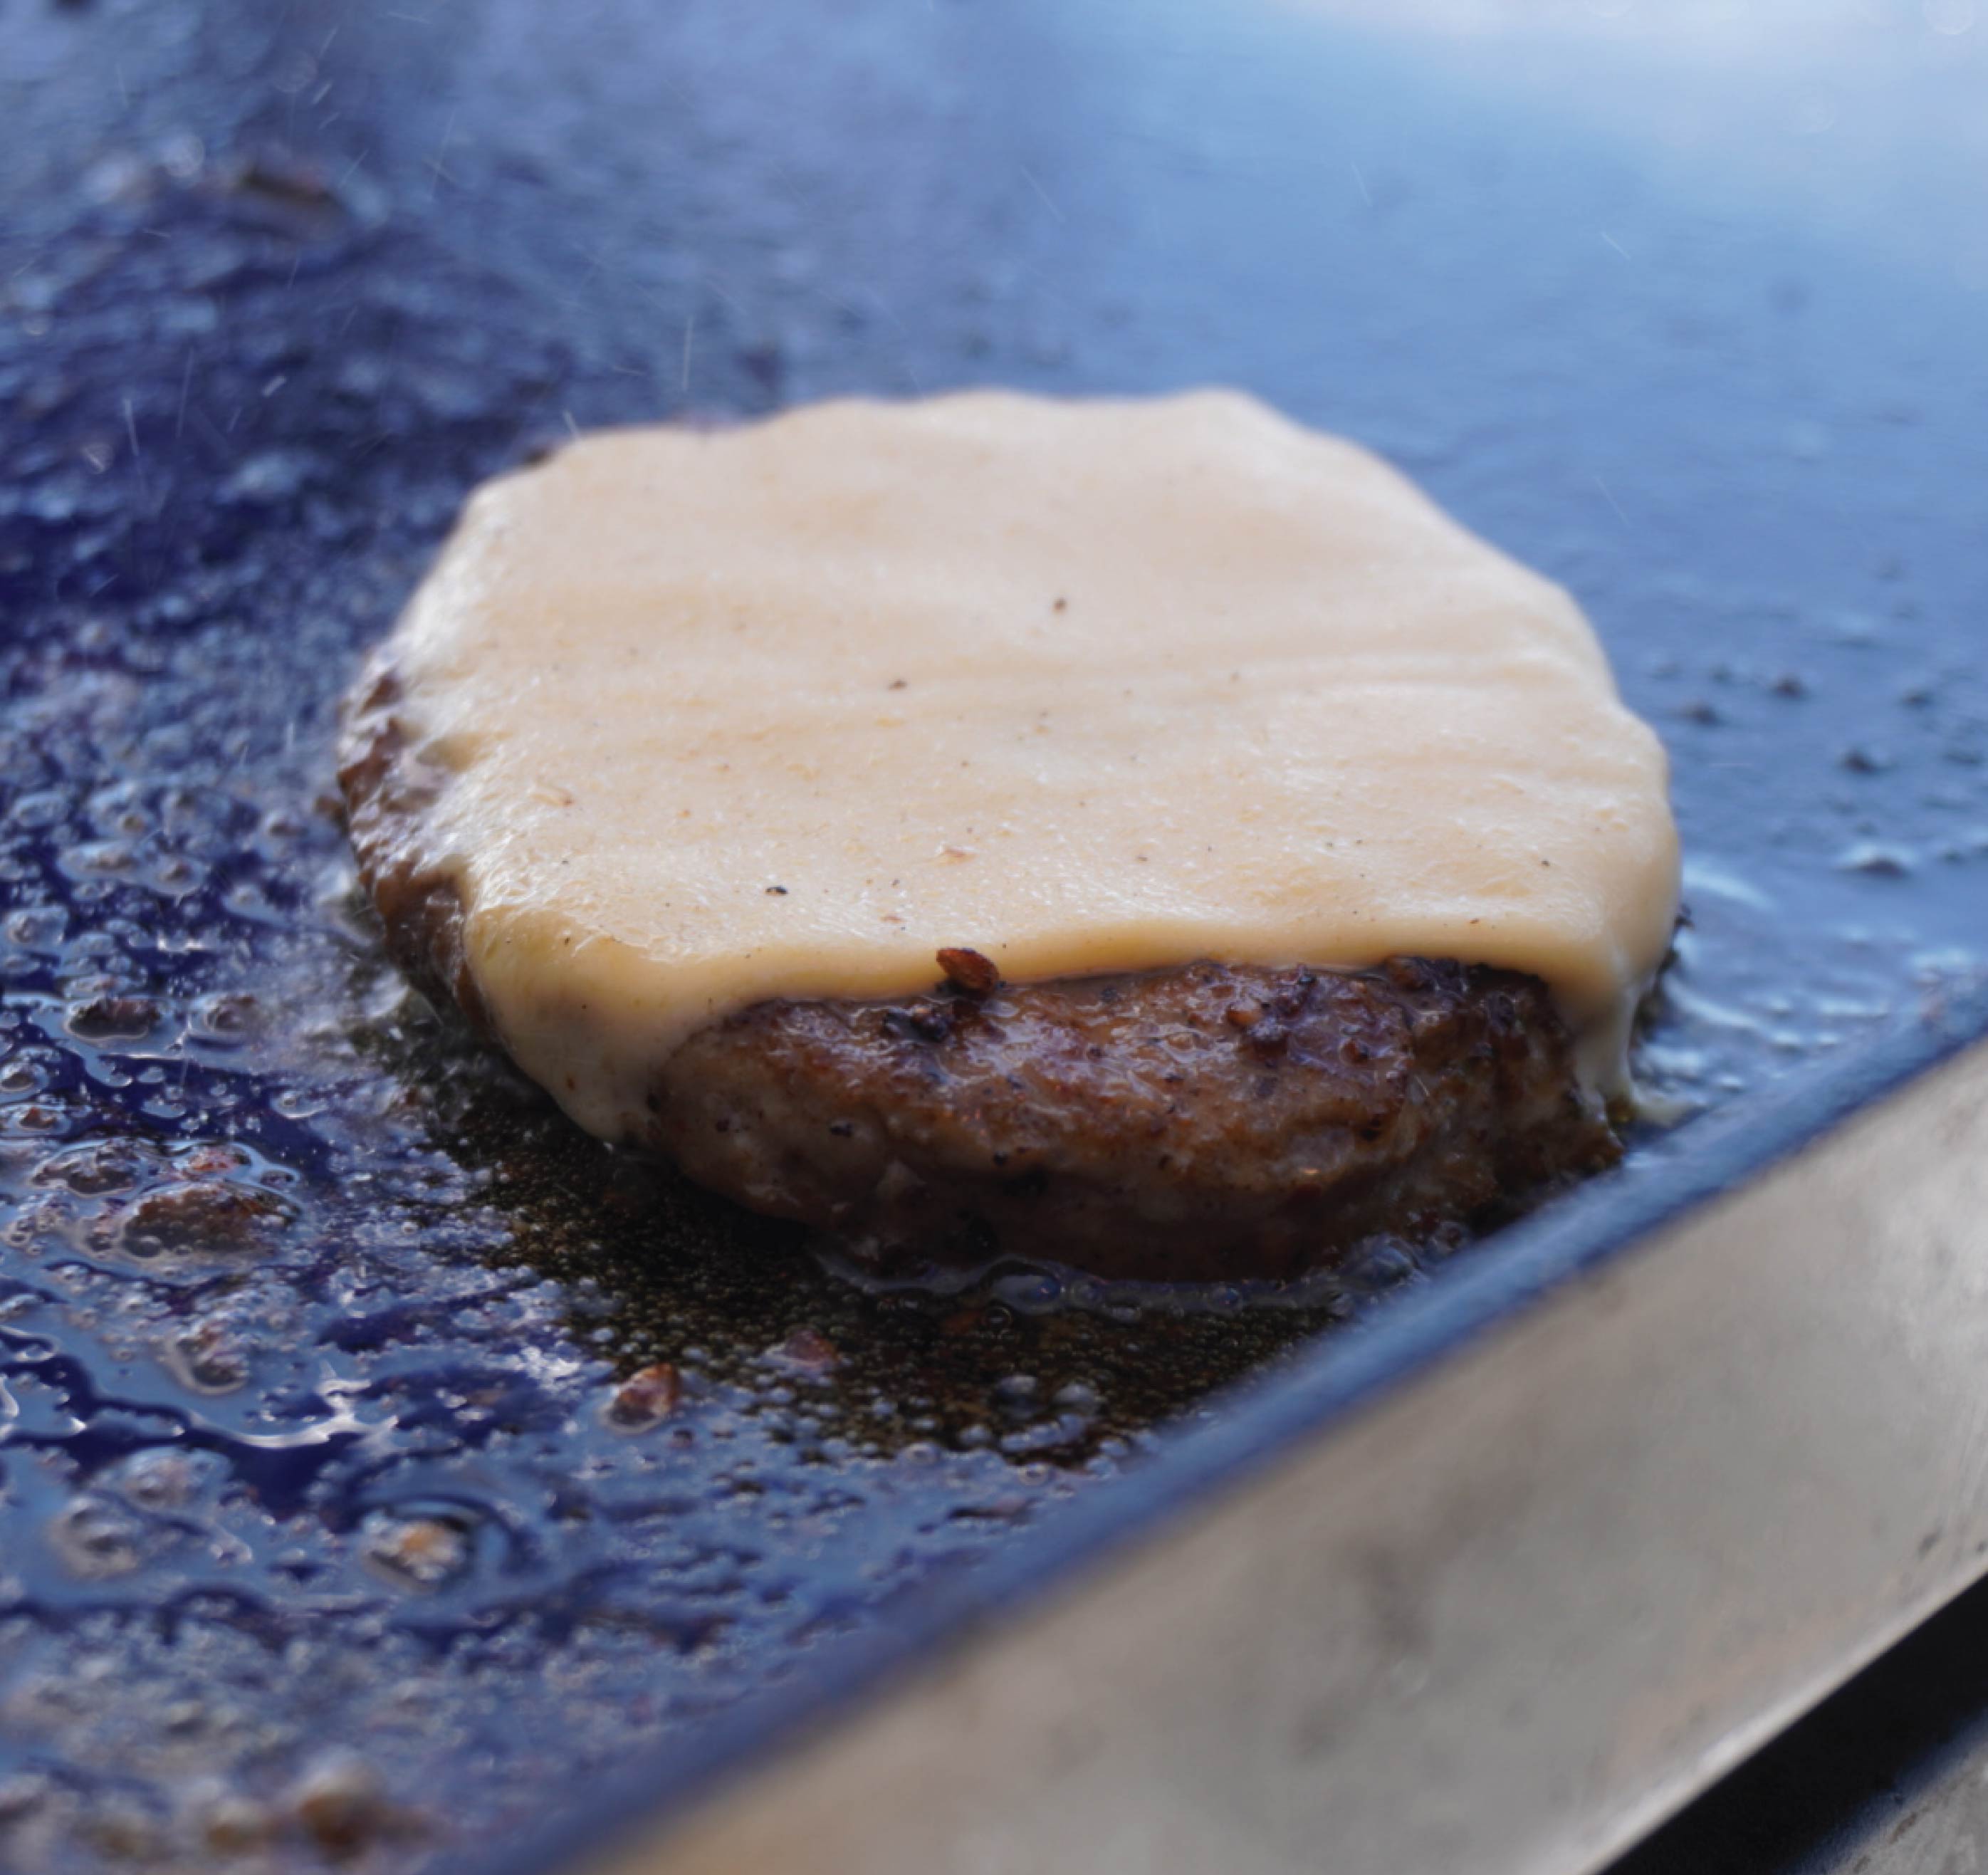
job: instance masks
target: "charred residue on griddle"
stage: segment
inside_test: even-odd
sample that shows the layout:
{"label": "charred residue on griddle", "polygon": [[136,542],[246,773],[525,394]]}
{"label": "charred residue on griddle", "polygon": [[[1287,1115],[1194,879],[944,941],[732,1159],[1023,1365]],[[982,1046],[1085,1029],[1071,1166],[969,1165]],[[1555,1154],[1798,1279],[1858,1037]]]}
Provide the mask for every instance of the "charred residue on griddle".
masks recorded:
{"label": "charred residue on griddle", "polygon": [[[1351,1308],[1340,1285],[1327,1281],[1288,1307],[1243,1309],[1242,1292],[1134,1291],[1013,1264],[990,1270],[963,1287],[870,1287],[814,1257],[797,1230],[747,1215],[688,1184],[659,1163],[594,1142],[506,1076],[504,1090],[478,1092],[452,1118],[462,1153],[492,1168],[488,1194],[510,1227],[505,1256],[522,1256],[587,1300],[576,1321],[631,1378],[663,1364],[679,1376],[680,1414],[719,1394],[736,1410],[792,1429],[794,1380],[826,1384],[806,1400],[806,1439],[839,1438],[865,1459],[884,1459],[915,1445],[996,1449],[1062,1468],[1121,1462],[1164,1421]],[[1043,1408],[1025,1424],[996,1392],[1019,1372],[1030,1376]]]}

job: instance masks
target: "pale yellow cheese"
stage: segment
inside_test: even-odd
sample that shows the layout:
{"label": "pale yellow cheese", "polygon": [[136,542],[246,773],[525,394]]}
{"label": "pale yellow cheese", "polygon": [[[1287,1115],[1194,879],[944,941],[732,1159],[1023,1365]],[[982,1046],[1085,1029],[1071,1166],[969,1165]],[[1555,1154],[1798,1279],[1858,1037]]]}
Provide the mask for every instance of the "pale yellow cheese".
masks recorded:
{"label": "pale yellow cheese", "polygon": [[613,1138],[635,1130],[654,1071],[693,1030],[760,999],[897,996],[931,986],[939,946],[979,949],[1013,980],[1174,965],[1195,959],[1358,967],[1402,953],[1497,964],[1540,975],[1581,1034],[1591,1078],[1621,1091],[1629,1016],[1665,953],[1677,905],[1678,856],[1658,742],[1621,704],[1591,630],[1568,594],[1470,536],[1375,457],[1225,391],[1140,401],[1059,401],[984,391],[904,404],[837,401],[715,433],[664,427],[598,434],[481,489],[397,630],[404,731],[451,778],[420,838],[462,891],[468,962],[507,1046],[583,1125]]}

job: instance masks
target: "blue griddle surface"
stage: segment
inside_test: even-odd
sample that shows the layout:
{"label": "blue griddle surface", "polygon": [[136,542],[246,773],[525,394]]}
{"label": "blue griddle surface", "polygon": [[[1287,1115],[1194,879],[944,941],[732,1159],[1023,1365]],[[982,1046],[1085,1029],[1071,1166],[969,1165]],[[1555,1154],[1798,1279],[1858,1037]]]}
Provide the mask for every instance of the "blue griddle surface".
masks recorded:
{"label": "blue griddle surface", "polygon": [[[1671,10],[1483,7],[1466,31],[1409,7],[841,0],[828,6],[463,0],[12,3],[0,20],[0,1846],[9,1869],[211,1868],[242,1833],[266,1862],[401,1870],[491,1853],[624,1777],[684,1787],[1067,1562],[1164,1518],[1495,1318],[1969,1034],[1988,892],[1988,25],[1962,5]],[[468,486],[579,427],[979,382],[1119,392],[1229,381],[1385,452],[1488,537],[1572,586],[1673,755],[1693,918],[1641,1067],[1680,1127],[1640,1138],[1627,1171],[1510,1234],[1451,1254],[1389,1247],[1300,1295],[1107,1292],[1012,1268],[945,1297],[854,1288],[792,1242],[574,1134],[531,1089],[404,994],[356,900],[327,793],[333,711],[362,648],[386,628]],[[601,1417],[618,1378],[661,1360],[684,1377],[678,1413],[633,1435]]]}

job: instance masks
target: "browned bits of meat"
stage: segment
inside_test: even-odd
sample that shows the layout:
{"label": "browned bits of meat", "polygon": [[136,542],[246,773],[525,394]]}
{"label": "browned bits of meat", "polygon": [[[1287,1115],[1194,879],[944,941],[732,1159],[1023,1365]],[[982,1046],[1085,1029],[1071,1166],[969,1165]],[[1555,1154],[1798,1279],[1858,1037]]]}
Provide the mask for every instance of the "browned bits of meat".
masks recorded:
{"label": "browned bits of meat", "polygon": [[169,1339],[161,1351],[166,1366],[182,1383],[197,1392],[218,1394],[232,1392],[245,1383],[251,1372],[250,1352],[236,1330],[224,1320],[213,1317],[200,1318]]}
{"label": "browned bits of meat", "polygon": [[140,1256],[173,1253],[232,1253],[259,1247],[270,1233],[288,1220],[287,1207],[273,1195],[241,1185],[205,1179],[155,1190],[131,1202],[117,1221],[117,1235],[124,1250]]}
{"label": "browned bits of meat", "polygon": [[90,1142],[49,1158],[32,1175],[36,1184],[61,1183],[79,1195],[98,1195],[130,1190],[159,1172],[161,1155],[147,1142],[127,1138]]}
{"label": "browned bits of meat", "polygon": [[198,1792],[188,1807],[199,1843],[211,1853],[223,1856],[242,1856],[266,1847],[277,1833],[276,1820],[267,1806],[245,1794],[223,1788],[211,1788]]}
{"label": "browned bits of meat", "polygon": [[655,1363],[641,1369],[622,1382],[611,1394],[602,1415],[607,1423],[617,1430],[632,1432],[644,1431],[663,1422],[674,1410],[681,1398],[681,1384],[677,1369],[668,1363]]}
{"label": "browned bits of meat", "polygon": [[256,998],[248,993],[223,991],[205,997],[195,1003],[191,1012],[193,1031],[202,1041],[234,1044],[257,1034],[261,1026],[261,1010]]}
{"label": "browned bits of meat", "polygon": [[96,997],[72,1009],[66,1024],[71,1033],[83,1039],[93,1041],[139,1039],[149,1034],[161,1018],[158,1006],[149,998],[132,995],[108,995]]}
{"label": "browned bits of meat", "polygon": [[894,1007],[884,1010],[881,1019],[885,1029],[896,1039],[934,1044],[946,1041],[953,1032],[954,1020],[951,1012],[945,1007],[928,1003],[918,1003],[907,1007]]}
{"label": "browned bits of meat", "polygon": [[441,1518],[377,1511],[369,1515],[362,1528],[361,1555],[377,1574],[404,1588],[428,1591],[439,1588],[467,1569],[471,1555],[468,1535],[458,1523]]}
{"label": "browned bits of meat", "polygon": [[315,164],[265,150],[240,158],[221,168],[216,180],[221,189],[231,193],[260,197],[283,206],[311,210],[338,207],[338,199],[329,177]]}
{"label": "browned bits of meat", "polygon": [[155,1864],[163,1860],[167,1849],[167,1836],[160,1821],[134,1802],[111,1797],[93,1802],[79,1821],[79,1832],[83,1839],[106,1857],[127,1866]]}
{"label": "browned bits of meat", "polygon": [[130,1572],[144,1559],[143,1531],[131,1512],[112,1501],[93,1492],[78,1494],[51,1521],[47,1531],[51,1547],[70,1572],[85,1579],[100,1579]]}
{"label": "browned bits of meat", "polygon": [[969,948],[945,948],[938,951],[935,956],[947,983],[962,994],[976,997],[989,996],[1000,987],[1001,978],[997,966],[982,953]]}
{"label": "browned bits of meat", "polygon": [[354,1857],[380,1841],[420,1834],[417,1817],[389,1799],[373,1768],[353,1754],[342,1751],[327,1753],[308,1768],[290,1792],[287,1807],[297,1826],[324,1853],[336,1860]]}
{"label": "browned bits of meat", "polygon": [[175,1158],[174,1170],[181,1176],[193,1177],[226,1173],[238,1170],[248,1163],[247,1156],[239,1148],[227,1142],[206,1141],[196,1145]]}
{"label": "browned bits of meat", "polygon": [[805,1325],[794,1331],[784,1342],[770,1352],[768,1357],[773,1364],[805,1376],[824,1376],[840,1366],[840,1354],[832,1342],[816,1328]]}
{"label": "browned bits of meat", "polygon": [[1197,963],[1177,970],[1003,987],[975,1003],[972,1021],[921,1022],[919,1005],[770,1001],[694,1036],[658,1075],[652,1141],[697,1178],[758,1210],[832,1230],[856,1249],[886,1261],[928,1253],[979,1259],[1000,1251],[1061,1260],[1109,1275],[1155,1280],[1287,1274],[1327,1261],[1376,1231],[1421,1234],[1451,1220],[1476,1220],[1553,1180],[1612,1163],[1620,1149],[1598,1104],[1578,1089],[1570,1037],[1543,986],[1531,978],[1483,968],[1403,959],[1375,971],[1343,973]]}
{"label": "browned bits of meat", "polygon": [[446,780],[441,772],[423,763],[408,745],[396,711],[403,693],[399,676],[384,658],[376,658],[366,673],[363,692],[346,723],[339,777],[349,831],[365,884],[382,919],[389,949],[397,963],[431,999],[445,1003],[452,999],[477,1029],[489,1033],[489,1016],[463,950],[462,904],[455,879],[423,865],[416,835]]}

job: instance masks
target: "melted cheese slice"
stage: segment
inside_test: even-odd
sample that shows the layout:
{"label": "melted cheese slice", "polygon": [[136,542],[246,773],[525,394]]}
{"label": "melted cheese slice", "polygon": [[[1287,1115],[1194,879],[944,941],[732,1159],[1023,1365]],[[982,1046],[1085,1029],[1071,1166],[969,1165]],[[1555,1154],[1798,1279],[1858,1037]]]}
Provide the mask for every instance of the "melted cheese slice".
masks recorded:
{"label": "melted cheese slice", "polygon": [[1295,425],[1239,394],[1203,392],[1148,401],[1058,401],[980,392],[905,404],[836,401],[717,433],[664,427],[599,434],[480,489],[397,631],[403,729],[449,781],[415,838],[461,888],[468,961],[506,1045],[584,1125],[612,1138],[637,1132],[653,1073],[690,1032],[758,1000],[897,996],[930,987],[940,946],[978,949],[1016,980],[1220,960],[1359,967],[1401,953],[1496,964],[1539,975],[1577,1030],[1590,1080],[1621,1092],[1630,1015],[1666,952],[1677,906],[1678,857],[1660,745],[1621,702],[1594,636],[1570,596],[1467,533],[1371,454]]}

